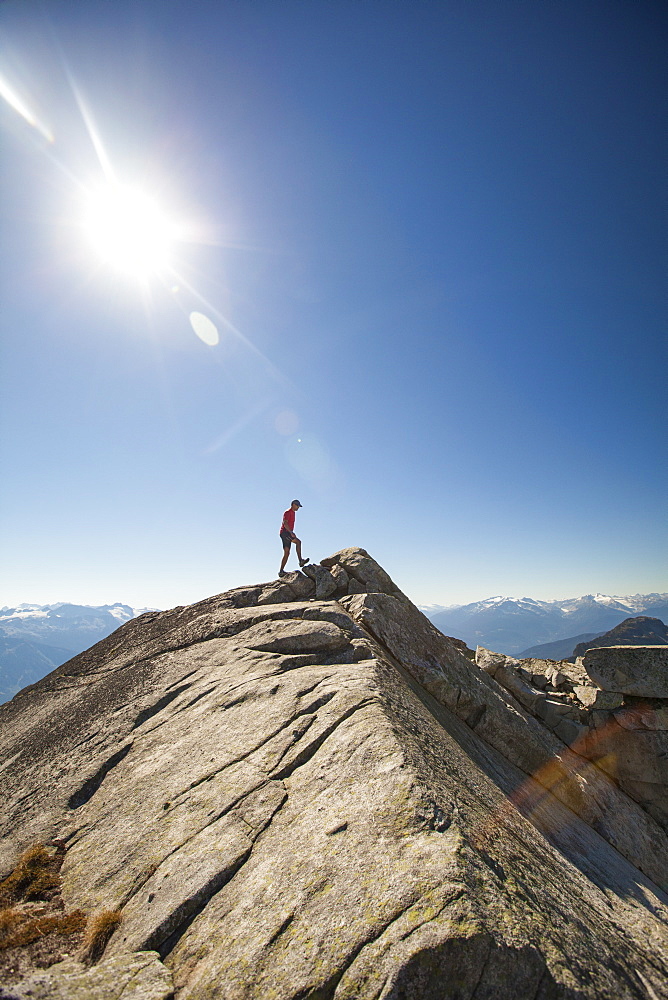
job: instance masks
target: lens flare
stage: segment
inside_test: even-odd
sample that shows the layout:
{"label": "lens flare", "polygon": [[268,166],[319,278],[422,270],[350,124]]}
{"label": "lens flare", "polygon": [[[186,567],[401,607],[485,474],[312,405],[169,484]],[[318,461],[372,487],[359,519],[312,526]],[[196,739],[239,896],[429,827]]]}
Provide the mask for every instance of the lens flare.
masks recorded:
{"label": "lens flare", "polygon": [[139,277],[143,277],[168,267],[171,261],[171,252],[177,236],[176,227],[149,196],[138,190],[116,184],[107,184],[88,196],[84,220],[84,227],[90,243],[101,259],[113,267]]}
{"label": "lens flare", "polygon": [[0,76],[0,97],[18,114],[31,126],[41,133],[51,144],[54,140],[53,134],[50,129],[41,123],[22,97],[18,93],[7,81],[4,77]]}
{"label": "lens flare", "polygon": [[278,433],[284,436],[289,436],[295,433],[299,426],[299,419],[296,413],[290,409],[283,409],[274,417],[274,425]]}
{"label": "lens flare", "polygon": [[302,433],[299,437],[291,437],[285,443],[285,453],[288,461],[305,482],[319,493],[330,493],[339,486],[340,475],[338,468],[321,442],[311,433]]}
{"label": "lens flare", "polygon": [[193,330],[200,340],[209,346],[216,346],[219,342],[219,335],[218,330],[214,323],[204,314],[198,311],[194,311],[190,313],[189,319]]}

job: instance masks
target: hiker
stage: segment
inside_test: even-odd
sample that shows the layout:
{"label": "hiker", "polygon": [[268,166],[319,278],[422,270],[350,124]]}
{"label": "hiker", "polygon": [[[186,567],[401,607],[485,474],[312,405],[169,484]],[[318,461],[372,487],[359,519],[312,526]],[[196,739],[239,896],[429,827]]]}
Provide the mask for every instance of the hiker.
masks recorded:
{"label": "hiker", "polygon": [[301,541],[294,532],[295,515],[297,510],[302,506],[299,500],[293,500],[290,506],[284,513],[280,531],[280,535],[283,547],[283,556],[279,572],[279,577],[285,576],[285,566],[288,560],[290,553],[291,545],[294,541],[295,544],[300,567],[304,566],[309,562],[308,558],[303,558],[301,550]]}

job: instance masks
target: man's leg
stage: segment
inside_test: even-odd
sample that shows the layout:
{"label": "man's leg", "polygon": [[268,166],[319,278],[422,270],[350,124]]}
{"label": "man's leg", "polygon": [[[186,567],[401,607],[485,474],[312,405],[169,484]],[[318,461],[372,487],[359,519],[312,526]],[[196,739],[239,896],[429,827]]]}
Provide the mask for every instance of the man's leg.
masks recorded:
{"label": "man's leg", "polygon": [[279,576],[284,570],[290,554],[290,544],[286,545],[288,546],[284,546],[283,552],[283,556],[279,572]]}
{"label": "man's leg", "polygon": [[307,559],[303,559],[301,549],[301,539],[295,538],[294,540],[300,566],[309,562]]}

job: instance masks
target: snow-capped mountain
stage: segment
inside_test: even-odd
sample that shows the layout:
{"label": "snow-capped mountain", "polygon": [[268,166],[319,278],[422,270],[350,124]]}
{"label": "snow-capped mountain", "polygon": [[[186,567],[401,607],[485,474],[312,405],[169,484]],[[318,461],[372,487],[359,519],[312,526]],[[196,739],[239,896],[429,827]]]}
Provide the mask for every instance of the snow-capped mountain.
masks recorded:
{"label": "snow-capped mountain", "polygon": [[451,606],[446,606],[438,604],[421,604],[417,606],[426,616],[430,618],[436,614],[442,612],[449,610]]}
{"label": "snow-capped mountain", "polygon": [[99,612],[108,612],[121,624],[151,609],[134,609],[127,605],[119,603],[101,606],[88,606],[76,605],[65,602],[60,602],[49,605],[43,605],[24,603],[14,607],[0,607],[0,623],[3,627],[6,621],[17,619],[22,620],[36,620],[48,617],[74,617]]}
{"label": "snow-capped mountain", "polygon": [[42,605],[24,603],[15,607],[0,608],[0,702],[7,700],[23,687],[37,681],[56,667],[111,633],[124,623],[150,609],[136,609],[120,603],[95,607],[62,603]]}
{"label": "snow-capped mountain", "polygon": [[579,636],[585,633],[602,634],[630,616],[645,614],[664,620],[668,617],[668,593],[619,597],[599,594],[554,601],[539,601],[528,597],[516,598],[497,596],[470,604],[451,607],[435,613],[425,612],[437,627],[446,634],[465,640],[469,646],[481,645],[499,652],[516,655],[533,646]]}

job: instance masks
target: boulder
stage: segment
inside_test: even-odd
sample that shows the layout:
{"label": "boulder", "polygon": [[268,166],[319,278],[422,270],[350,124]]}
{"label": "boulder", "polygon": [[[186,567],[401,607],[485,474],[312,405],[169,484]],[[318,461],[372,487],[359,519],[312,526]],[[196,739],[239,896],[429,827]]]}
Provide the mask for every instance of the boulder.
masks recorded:
{"label": "boulder", "polygon": [[548,698],[542,697],[537,706],[537,715],[545,721],[551,729],[555,728],[564,716],[568,716],[571,707],[563,701],[553,698]]}
{"label": "boulder", "polygon": [[295,572],[290,574],[286,580],[287,585],[292,593],[292,599],[301,600],[313,596],[315,592],[314,581],[301,572]]}
{"label": "boulder", "polygon": [[338,588],[337,581],[327,568],[316,564],[312,564],[305,567],[303,572],[314,581],[315,587],[315,595],[316,599],[321,600],[325,599],[333,595]]}
{"label": "boulder", "polygon": [[295,599],[295,595],[291,587],[286,583],[278,583],[262,588],[256,602],[259,605],[276,604],[288,602]]}
{"label": "boulder", "polygon": [[668,699],[668,646],[611,646],[590,649],[584,654],[583,661],[585,670],[594,683],[601,689],[639,697]]}
{"label": "boulder", "polygon": [[531,711],[535,710],[537,703],[542,700],[542,695],[511,668],[513,667],[498,666],[493,675],[498,682],[517,699],[523,706]]}
{"label": "boulder", "polygon": [[606,691],[589,685],[576,685],[574,688],[575,695],[582,706],[587,709],[611,710],[620,707],[623,703],[624,699],[622,695],[617,692]]}
{"label": "boulder", "polygon": [[330,567],[330,572],[336,584],[337,591],[343,594],[348,593],[348,586],[350,582],[350,578],[344,567],[340,564],[335,564]]}
{"label": "boulder", "polygon": [[331,557],[321,560],[321,565],[325,567],[342,566],[346,573],[355,580],[364,588],[363,592],[399,593],[399,589],[381,566],[362,548],[353,547],[342,550]]}
{"label": "boulder", "polygon": [[477,646],[475,654],[475,662],[479,667],[491,676],[495,676],[496,672],[500,666],[510,670],[518,669],[520,661],[513,657],[491,651],[481,646]]}
{"label": "boulder", "polygon": [[554,720],[553,731],[563,742],[579,751],[583,740],[588,736],[589,731],[587,726],[581,724],[569,717],[565,716],[560,717],[556,716]]}

